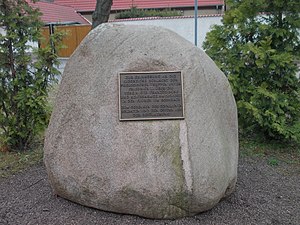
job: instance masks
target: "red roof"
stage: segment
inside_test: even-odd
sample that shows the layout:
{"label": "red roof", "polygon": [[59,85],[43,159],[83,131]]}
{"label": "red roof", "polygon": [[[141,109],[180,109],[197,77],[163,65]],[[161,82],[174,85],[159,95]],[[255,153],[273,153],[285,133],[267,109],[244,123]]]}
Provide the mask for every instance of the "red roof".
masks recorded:
{"label": "red roof", "polygon": [[[194,5],[195,0],[113,0],[112,10],[120,10],[129,9],[133,6],[139,8],[147,9],[152,8],[172,8],[193,7]],[[85,12],[94,11],[96,3],[96,0],[55,0],[55,3],[61,5],[70,6],[72,7],[79,12]],[[222,5],[224,4],[224,0],[198,0],[198,5],[201,6]]]}
{"label": "red roof", "polygon": [[41,20],[45,23],[60,23],[75,22],[83,24],[89,24],[87,20],[77,13],[74,8],[67,6],[58,5],[53,3],[41,2],[32,3],[30,0],[26,0],[32,7],[39,8],[40,12],[42,13]]}

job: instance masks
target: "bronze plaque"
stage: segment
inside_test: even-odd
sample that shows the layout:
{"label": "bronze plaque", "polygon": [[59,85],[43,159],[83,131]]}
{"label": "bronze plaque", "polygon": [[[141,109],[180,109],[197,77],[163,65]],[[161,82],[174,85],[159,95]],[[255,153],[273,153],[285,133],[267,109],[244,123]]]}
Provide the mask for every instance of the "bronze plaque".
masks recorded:
{"label": "bronze plaque", "polygon": [[119,76],[119,117],[120,121],[133,120],[144,120],[167,119],[184,119],[183,84],[181,71],[168,72],[162,71],[164,72],[122,72]]}

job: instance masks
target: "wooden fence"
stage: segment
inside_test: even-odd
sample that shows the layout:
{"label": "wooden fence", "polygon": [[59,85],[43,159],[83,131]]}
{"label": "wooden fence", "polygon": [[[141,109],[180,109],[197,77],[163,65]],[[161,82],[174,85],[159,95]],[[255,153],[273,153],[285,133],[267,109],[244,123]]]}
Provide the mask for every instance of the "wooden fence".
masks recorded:
{"label": "wooden fence", "polygon": [[[73,25],[69,26],[54,26],[54,30],[53,28],[54,33],[57,32],[63,32],[66,34],[62,42],[63,48],[59,50],[58,55],[58,56],[63,57],[70,57],[71,55],[83,39],[89,32],[91,29],[91,25]],[[42,35],[45,40],[40,43],[40,45],[43,49],[44,45],[49,42],[50,31],[49,27],[45,27],[43,28],[42,29]]]}

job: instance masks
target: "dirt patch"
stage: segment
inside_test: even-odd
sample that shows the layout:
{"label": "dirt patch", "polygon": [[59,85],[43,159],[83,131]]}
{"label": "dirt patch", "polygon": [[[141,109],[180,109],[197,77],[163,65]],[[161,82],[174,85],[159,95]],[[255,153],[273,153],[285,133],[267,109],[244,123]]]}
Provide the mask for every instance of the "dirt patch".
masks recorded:
{"label": "dirt patch", "polygon": [[126,224],[130,225],[151,224],[161,225],[164,224],[184,225],[193,224],[203,224],[207,225],[214,224],[218,225],[231,224],[243,225],[258,224],[274,224],[283,225],[288,224],[299,225],[300,217],[300,171],[299,166],[281,163],[277,166],[268,165],[267,161],[262,158],[257,158],[243,157],[239,162],[238,184],[235,192],[226,199],[219,203],[216,207],[209,211],[196,216],[177,220],[154,220],[146,219],[135,216],[117,214],[105,212],[85,207],[55,196],[52,191],[47,180],[47,176],[43,165],[39,164],[21,173],[14,175],[9,178],[0,180],[0,224],[20,225],[27,224],[49,225],[58,224],[68,225],[99,224]]}

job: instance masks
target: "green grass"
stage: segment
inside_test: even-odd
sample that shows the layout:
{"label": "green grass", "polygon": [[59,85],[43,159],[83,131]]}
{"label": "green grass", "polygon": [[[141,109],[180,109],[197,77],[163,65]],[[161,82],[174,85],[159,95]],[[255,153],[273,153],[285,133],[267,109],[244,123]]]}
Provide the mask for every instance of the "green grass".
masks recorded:
{"label": "green grass", "polygon": [[[297,166],[297,169],[300,165],[300,145],[283,143],[278,141],[261,141],[253,139],[247,138],[240,138],[240,157],[250,157],[255,158],[257,157],[266,159],[266,163],[271,166],[277,166],[284,162],[288,164]],[[35,150],[23,152],[0,152],[0,179],[5,178],[9,176],[25,169],[29,167],[42,161],[43,155],[42,147],[40,146]]]}
{"label": "green grass", "polygon": [[266,141],[248,138],[240,138],[240,157],[258,157],[265,158],[268,164],[272,166],[278,166],[282,162],[292,164],[300,165],[300,144],[283,142],[272,140]]}
{"label": "green grass", "polygon": [[42,161],[43,155],[43,153],[42,148],[38,148],[40,149],[30,151],[22,152],[0,152],[0,179],[5,178],[13,174],[14,174]]}

